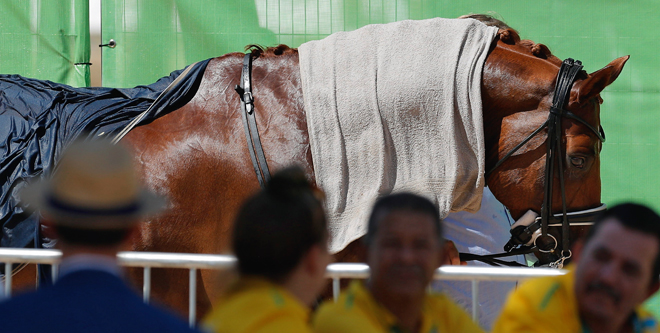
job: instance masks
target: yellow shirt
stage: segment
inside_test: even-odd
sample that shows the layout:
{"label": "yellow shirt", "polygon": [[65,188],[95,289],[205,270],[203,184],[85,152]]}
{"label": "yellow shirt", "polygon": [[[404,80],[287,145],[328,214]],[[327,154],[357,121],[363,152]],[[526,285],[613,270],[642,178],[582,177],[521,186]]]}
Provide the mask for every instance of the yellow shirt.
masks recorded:
{"label": "yellow shirt", "polygon": [[[504,308],[493,329],[493,333],[516,332],[557,332],[568,333],[589,332],[587,328],[583,326],[579,317],[574,289],[574,273],[570,266],[567,275],[533,279],[524,283],[509,296]],[[648,313],[638,307],[633,316],[633,322],[634,332],[642,333],[659,332],[656,320]]]}
{"label": "yellow shirt", "polygon": [[[362,333],[377,332],[403,332],[397,324],[397,318],[377,302],[360,281],[353,281],[347,290],[340,295],[336,303],[330,302],[323,303],[313,318],[313,331],[327,333],[343,332],[358,332]],[[424,300],[422,311],[422,323],[420,332],[425,333],[452,332],[482,332],[478,325],[474,323],[466,313],[444,295],[430,294]]]}
{"label": "yellow shirt", "polygon": [[301,332],[311,332],[309,325],[309,309],[282,287],[263,279],[249,278],[244,278],[232,287],[227,294],[214,306],[214,310],[205,318],[203,326],[206,331],[215,332],[251,332],[290,332],[294,333]]}

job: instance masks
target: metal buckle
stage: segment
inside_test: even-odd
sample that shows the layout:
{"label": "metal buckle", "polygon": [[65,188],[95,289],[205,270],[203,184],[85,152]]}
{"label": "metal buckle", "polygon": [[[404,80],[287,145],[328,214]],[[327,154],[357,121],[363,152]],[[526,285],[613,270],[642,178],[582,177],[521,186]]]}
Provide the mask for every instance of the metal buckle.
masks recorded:
{"label": "metal buckle", "polygon": [[564,265],[564,261],[570,258],[571,258],[572,254],[571,250],[568,250],[568,256],[564,255],[564,251],[562,251],[562,255],[561,256],[558,260],[554,262],[549,264],[550,269],[551,268],[562,269]]}
{"label": "metal buckle", "polygon": [[254,100],[251,92],[244,92],[243,97],[243,101],[247,104],[252,104]]}

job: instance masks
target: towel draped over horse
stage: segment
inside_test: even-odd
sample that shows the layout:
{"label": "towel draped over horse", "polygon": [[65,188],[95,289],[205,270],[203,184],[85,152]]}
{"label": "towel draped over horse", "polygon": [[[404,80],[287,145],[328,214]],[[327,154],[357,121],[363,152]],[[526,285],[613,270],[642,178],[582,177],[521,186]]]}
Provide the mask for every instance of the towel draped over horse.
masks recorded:
{"label": "towel draped over horse", "polygon": [[481,83],[483,66],[492,42],[499,30],[472,19],[456,20],[437,18],[421,21],[409,21],[367,26],[354,31],[336,33],[322,40],[305,43],[299,47],[302,86],[316,181],[327,195],[326,204],[332,237],[331,250],[335,253],[366,233],[366,222],[372,206],[378,197],[393,192],[410,191],[426,196],[438,205],[441,217],[456,211],[476,212],[479,208],[485,182],[485,155],[482,112]]}

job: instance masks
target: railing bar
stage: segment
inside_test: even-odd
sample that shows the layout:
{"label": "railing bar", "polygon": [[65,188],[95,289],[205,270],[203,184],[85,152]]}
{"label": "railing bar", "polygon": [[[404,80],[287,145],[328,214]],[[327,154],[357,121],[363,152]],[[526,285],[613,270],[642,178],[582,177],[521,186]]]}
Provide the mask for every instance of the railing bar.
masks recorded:
{"label": "railing bar", "polygon": [[144,267],[143,276],[143,302],[149,304],[150,300],[151,282],[151,269],[148,265]]}
{"label": "railing bar", "polygon": [[6,262],[5,265],[5,279],[4,284],[5,282],[4,288],[4,292],[6,300],[7,299],[11,298],[12,294],[12,263]]}
{"label": "railing bar", "polygon": [[192,267],[189,271],[189,326],[193,329],[195,325],[196,313],[196,284],[197,286],[196,275],[197,269]]}
{"label": "railing bar", "polygon": [[40,286],[40,272],[38,264],[35,264],[35,284],[35,290],[38,290]]}
{"label": "railing bar", "polygon": [[336,302],[339,296],[340,290],[340,279],[339,277],[335,277],[332,279],[332,283],[333,297],[334,302]]}
{"label": "railing bar", "polygon": [[478,319],[479,299],[479,281],[475,279],[473,280],[472,281],[472,320],[476,323]]}
{"label": "railing bar", "polygon": [[59,276],[59,264],[56,263],[51,265],[51,274],[53,282],[54,283],[56,282]]}

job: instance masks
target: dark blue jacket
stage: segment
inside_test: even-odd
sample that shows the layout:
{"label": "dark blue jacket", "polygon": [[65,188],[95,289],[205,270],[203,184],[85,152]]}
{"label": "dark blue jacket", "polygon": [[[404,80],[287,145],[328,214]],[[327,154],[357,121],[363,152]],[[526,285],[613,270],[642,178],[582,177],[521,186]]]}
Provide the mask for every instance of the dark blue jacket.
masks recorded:
{"label": "dark blue jacket", "polygon": [[93,270],[81,270],[63,276],[55,285],[43,288],[35,292],[21,295],[6,301],[0,302],[0,332],[135,332],[193,332],[185,322],[162,310],[144,303],[120,278],[105,272]]}

